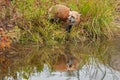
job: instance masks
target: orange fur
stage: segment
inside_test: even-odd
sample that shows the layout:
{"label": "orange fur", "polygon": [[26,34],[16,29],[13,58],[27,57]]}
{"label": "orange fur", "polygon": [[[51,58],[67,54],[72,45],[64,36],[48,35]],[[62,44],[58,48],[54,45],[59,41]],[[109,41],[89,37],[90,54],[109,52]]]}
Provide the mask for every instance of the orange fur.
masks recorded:
{"label": "orange fur", "polygon": [[56,18],[64,21],[65,20],[68,18],[69,14],[70,8],[67,7],[63,5],[58,4],[54,6],[53,6],[49,9],[49,13],[48,11],[50,17],[53,16],[51,17]]}

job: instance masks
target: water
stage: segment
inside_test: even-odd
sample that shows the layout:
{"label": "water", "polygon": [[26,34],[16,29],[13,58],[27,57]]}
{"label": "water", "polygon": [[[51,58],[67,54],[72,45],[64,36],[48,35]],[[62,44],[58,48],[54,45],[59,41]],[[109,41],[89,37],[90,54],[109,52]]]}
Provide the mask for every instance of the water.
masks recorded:
{"label": "water", "polygon": [[39,47],[39,45],[16,45],[11,49],[6,50],[1,53],[0,56],[0,80],[120,80],[120,43],[120,38],[118,37],[112,40],[107,40],[92,42],[81,43],[75,44],[68,43],[59,45],[47,46]]}
{"label": "water", "polygon": [[[61,80],[61,79],[64,80],[120,80],[120,72],[116,71],[109,67],[105,66],[101,64],[97,65],[97,66],[95,65],[86,65],[88,64],[84,65],[81,69],[77,71],[76,69],[76,71],[72,71],[72,75],[70,76],[71,75],[67,75],[70,73],[66,71],[62,72],[56,72],[58,71],[52,72],[50,74],[50,70],[47,65],[44,65],[43,71],[41,72],[30,73],[33,74],[29,76],[28,79],[28,80]],[[5,80],[16,80],[11,76],[7,77],[5,77]],[[17,80],[27,80],[27,79],[24,79],[23,76],[17,76]],[[17,73],[17,75],[21,74],[22,73]],[[98,65],[100,67],[97,67]]]}

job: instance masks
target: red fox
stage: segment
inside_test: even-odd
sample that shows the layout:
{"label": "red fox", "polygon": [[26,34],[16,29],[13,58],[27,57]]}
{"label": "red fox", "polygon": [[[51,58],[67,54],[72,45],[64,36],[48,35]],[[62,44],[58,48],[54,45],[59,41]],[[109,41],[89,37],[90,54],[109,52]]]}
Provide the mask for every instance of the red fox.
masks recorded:
{"label": "red fox", "polygon": [[71,32],[70,31],[73,25],[75,25],[79,24],[80,20],[80,14],[76,11],[71,11],[70,8],[67,7],[67,6],[59,4],[58,4],[54,6],[53,5],[50,9],[49,7],[48,13],[48,17],[49,15],[50,21],[54,22],[52,21],[59,21],[57,20],[64,21],[66,24],[67,22],[66,30],[67,32]]}

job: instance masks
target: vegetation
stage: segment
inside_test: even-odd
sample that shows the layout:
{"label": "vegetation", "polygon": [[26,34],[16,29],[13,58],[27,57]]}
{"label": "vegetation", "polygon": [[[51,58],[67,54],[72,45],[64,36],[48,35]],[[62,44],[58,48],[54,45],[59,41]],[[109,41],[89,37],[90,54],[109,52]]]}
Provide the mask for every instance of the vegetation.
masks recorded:
{"label": "vegetation", "polygon": [[[72,9],[78,11],[81,15],[82,13],[81,19],[81,23],[78,25],[73,27],[71,33],[69,34],[70,36],[70,40],[73,42],[77,42],[84,41],[90,39],[94,40],[95,39],[99,39],[102,37],[104,37],[111,38],[112,34],[112,28],[114,27],[112,23],[114,18],[114,11],[115,7],[114,0],[91,0],[93,1],[81,0],[77,1],[77,2],[73,0],[69,1],[65,1],[59,0],[55,1],[47,0],[25,0],[27,1],[21,0],[14,0],[11,2],[11,6],[5,10],[12,13],[8,15],[13,18],[12,19],[15,17],[15,18],[13,22],[17,23],[12,27],[17,26],[21,29],[21,34],[20,32],[21,37],[20,38],[20,42],[24,43],[27,42],[34,42],[44,44],[44,43],[49,44],[63,43],[65,41],[67,32],[65,32],[64,25],[63,25],[59,23],[50,23],[47,17],[48,17],[48,9],[52,6],[56,4],[62,4],[66,5]],[[4,11],[2,14],[6,14]],[[13,13],[15,14],[12,14]]]}

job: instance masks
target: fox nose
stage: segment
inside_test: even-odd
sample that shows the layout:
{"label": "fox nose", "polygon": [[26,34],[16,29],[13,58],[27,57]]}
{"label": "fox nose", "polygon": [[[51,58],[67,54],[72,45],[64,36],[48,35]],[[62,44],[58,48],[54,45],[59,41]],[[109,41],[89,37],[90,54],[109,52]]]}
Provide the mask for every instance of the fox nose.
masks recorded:
{"label": "fox nose", "polygon": [[73,63],[73,61],[72,60],[68,60],[67,63],[67,65],[70,69],[72,67]]}
{"label": "fox nose", "polygon": [[75,24],[75,18],[71,16],[69,16],[68,19],[69,23],[73,24],[74,22]]}

